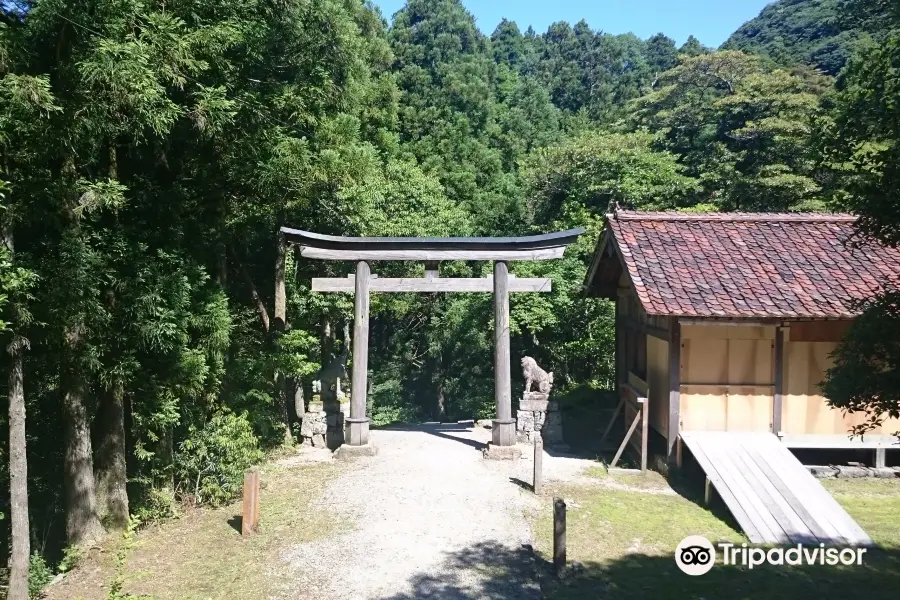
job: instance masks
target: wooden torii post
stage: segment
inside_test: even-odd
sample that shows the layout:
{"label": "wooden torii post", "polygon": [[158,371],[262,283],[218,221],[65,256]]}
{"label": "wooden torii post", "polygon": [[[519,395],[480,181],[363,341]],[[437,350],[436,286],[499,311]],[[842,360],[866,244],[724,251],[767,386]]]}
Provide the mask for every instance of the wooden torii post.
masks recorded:
{"label": "wooden torii post", "polygon": [[[375,451],[369,444],[369,420],[365,413],[367,384],[369,317],[369,296],[371,292],[394,293],[423,292],[493,292],[495,308],[495,389],[496,417],[493,421],[492,441],[484,455],[491,458],[517,458],[515,423],[511,410],[511,383],[509,325],[509,293],[551,292],[551,281],[546,278],[517,278],[508,274],[508,262],[545,260],[562,258],[565,248],[585,232],[583,228],[539,236],[483,238],[376,238],[331,236],[283,227],[282,231],[287,241],[299,246],[301,256],[313,259],[356,261],[356,273],[345,278],[312,278],[312,291],[354,293],[354,326],[350,413],[345,432],[345,444],[340,451],[356,454],[370,454]],[[485,278],[440,278],[439,262],[453,260],[494,261],[493,275]],[[425,278],[379,278],[370,273],[370,261],[424,261]]]}

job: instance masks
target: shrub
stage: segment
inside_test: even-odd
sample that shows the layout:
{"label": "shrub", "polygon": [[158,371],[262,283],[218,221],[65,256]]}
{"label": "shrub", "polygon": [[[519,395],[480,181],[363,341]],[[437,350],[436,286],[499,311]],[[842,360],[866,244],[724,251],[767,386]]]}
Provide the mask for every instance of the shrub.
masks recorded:
{"label": "shrub", "polygon": [[49,584],[53,577],[52,571],[44,559],[40,554],[35,553],[31,557],[29,565],[28,585],[29,591],[29,598],[35,600],[41,597],[43,589]]}
{"label": "shrub", "polygon": [[171,489],[154,487],[148,487],[144,493],[140,496],[139,504],[134,508],[134,518],[144,525],[169,519],[177,515],[177,507],[175,494]]}
{"label": "shrub", "polygon": [[220,413],[209,420],[201,430],[192,426],[187,438],[180,444],[176,459],[176,473],[178,489],[183,496],[191,496],[196,504],[222,505],[236,498],[241,490],[244,471],[262,459],[263,455],[246,414]]}

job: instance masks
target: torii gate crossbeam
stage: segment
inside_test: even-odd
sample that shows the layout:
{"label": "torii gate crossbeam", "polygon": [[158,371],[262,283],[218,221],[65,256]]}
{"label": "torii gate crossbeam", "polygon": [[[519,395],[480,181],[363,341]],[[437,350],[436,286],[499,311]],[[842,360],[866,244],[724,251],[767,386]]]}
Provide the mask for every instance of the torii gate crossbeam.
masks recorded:
{"label": "torii gate crossbeam", "polygon": [[[287,241],[299,246],[301,256],[315,259],[356,261],[356,274],[346,278],[313,278],[312,291],[354,293],[354,331],[350,413],[345,431],[345,448],[353,453],[371,453],[369,442],[369,420],[365,413],[367,384],[369,317],[369,296],[371,292],[493,292],[495,309],[495,393],[496,417],[493,421],[492,440],[484,456],[494,458],[516,458],[515,420],[511,415],[511,382],[509,326],[509,293],[528,292],[550,292],[551,280],[542,278],[517,278],[508,274],[508,261],[530,261],[562,258],[566,246],[573,244],[585,230],[581,228],[551,234],[525,237],[467,238],[375,238],[331,236],[282,227],[281,231]],[[490,260],[495,263],[491,278],[440,278],[439,262],[443,260]],[[425,278],[381,278],[371,275],[369,261],[421,261],[425,263]]]}

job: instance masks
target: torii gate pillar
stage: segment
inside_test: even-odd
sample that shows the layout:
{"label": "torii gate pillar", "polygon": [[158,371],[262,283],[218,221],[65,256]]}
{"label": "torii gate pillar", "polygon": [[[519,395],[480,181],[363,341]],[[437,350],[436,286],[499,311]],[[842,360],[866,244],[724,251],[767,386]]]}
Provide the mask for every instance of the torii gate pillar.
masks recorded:
{"label": "torii gate pillar", "polygon": [[351,446],[364,446],[368,444],[369,432],[369,420],[366,415],[369,323],[369,291],[370,267],[366,261],[359,261],[356,266],[355,283],[354,314],[353,361],[352,367],[350,412],[345,433],[345,443]]}
{"label": "torii gate pillar", "polygon": [[[495,353],[494,357],[496,418],[492,424],[492,446],[503,447],[516,447],[515,422],[511,415],[511,380],[509,318],[509,285],[508,264],[504,261],[495,261],[493,277],[495,331],[494,331]],[[491,447],[486,454],[491,454]]]}

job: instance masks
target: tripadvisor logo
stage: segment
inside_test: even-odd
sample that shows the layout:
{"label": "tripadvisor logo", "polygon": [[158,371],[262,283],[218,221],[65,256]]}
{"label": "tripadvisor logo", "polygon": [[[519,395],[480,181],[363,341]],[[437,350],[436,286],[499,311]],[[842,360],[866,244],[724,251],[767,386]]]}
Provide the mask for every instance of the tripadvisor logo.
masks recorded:
{"label": "tripadvisor logo", "polygon": [[[741,565],[750,569],[765,564],[777,566],[818,565],[836,566],[840,564],[845,566],[860,565],[867,548],[846,547],[842,548],[827,547],[822,542],[816,546],[805,546],[801,544],[787,548],[774,548],[752,547],[745,543],[739,546],[724,542],[718,544],[723,557],[723,566]],[[710,571],[716,560],[716,548],[705,536],[688,536],[678,544],[674,556],[676,564],[684,573],[693,576],[703,575]]]}
{"label": "tripadvisor logo", "polygon": [[686,538],[679,543],[675,552],[675,561],[678,567],[685,573],[692,576],[697,576],[705,574],[710,570],[715,563],[716,553],[714,546],[709,540],[702,536],[693,535]]}

